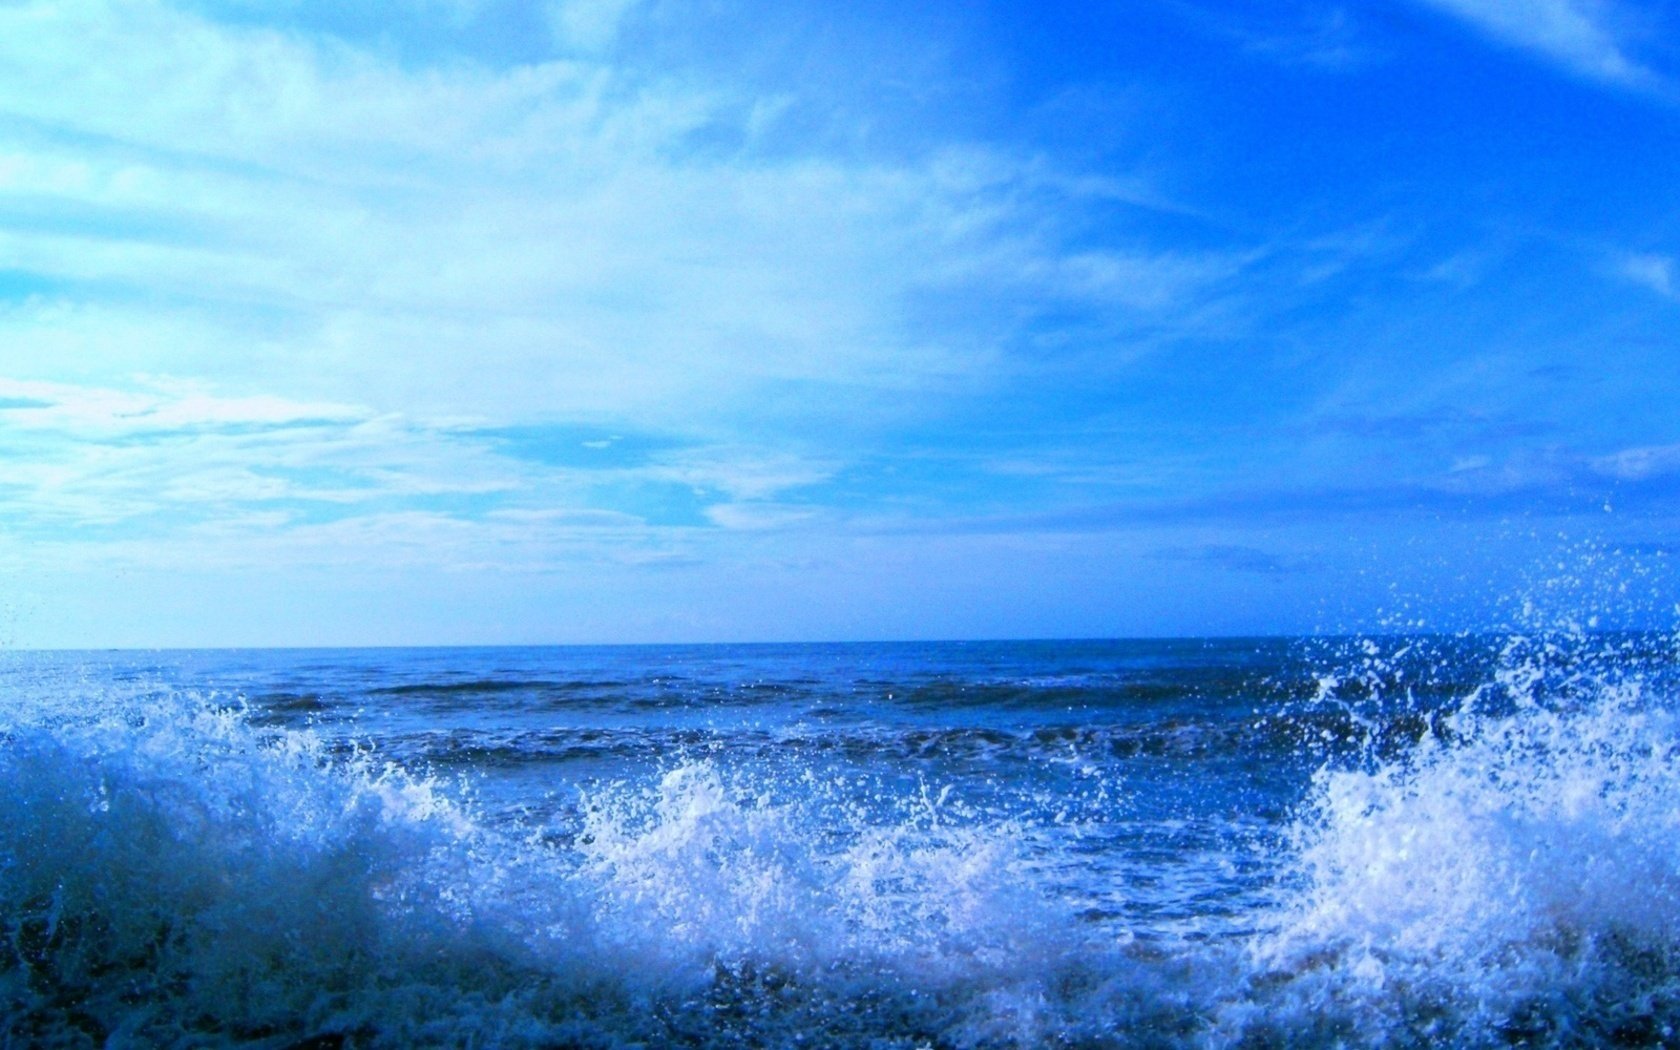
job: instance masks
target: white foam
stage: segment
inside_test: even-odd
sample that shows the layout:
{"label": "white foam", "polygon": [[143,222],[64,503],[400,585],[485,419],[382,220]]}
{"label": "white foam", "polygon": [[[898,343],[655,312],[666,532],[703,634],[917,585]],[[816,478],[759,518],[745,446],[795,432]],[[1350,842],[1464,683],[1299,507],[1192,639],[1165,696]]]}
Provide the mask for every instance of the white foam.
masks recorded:
{"label": "white foam", "polygon": [[[351,1031],[378,1045],[657,1040],[693,1026],[721,1044],[746,1021],[719,1012],[768,1012],[755,1023],[906,1032],[1009,1031],[1029,1042],[1048,1031],[1029,1005],[1051,996],[1063,925],[1032,884],[1003,827],[947,819],[934,801],[898,824],[834,825],[833,795],[724,773],[704,762],[675,766],[656,781],[602,789],[587,805],[576,841],[556,844],[532,828],[517,836],[484,827],[452,792],[365,755],[334,761],[309,733],[257,729],[237,713],[177,697],[15,718],[0,754],[0,911],[6,923],[0,982],[12,1036],[26,1042],[71,1040],[75,1032],[147,1042],[232,1042]],[[874,1017],[843,1004],[870,999]]]}
{"label": "white foam", "polygon": [[1589,651],[1597,642],[1577,635],[1519,639],[1508,646],[1493,680],[1419,747],[1400,759],[1321,771],[1293,837],[1296,850],[1287,879],[1297,888],[1272,933],[1254,946],[1257,966],[1283,978],[1281,999],[1303,1009],[1328,997],[1371,1030],[1401,1038],[1497,1042],[1509,1035],[1558,1040],[1659,1037],[1674,1024],[1680,942],[1680,737],[1666,697],[1653,697],[1647,680],[1616,661],[1626,653]]}
{"label": "white foam", "polygon": [[[0,1044],[286,1044],[317,1033],[349,1033],[360,1045],[759,1044],[1040,1046],[1048,1044],[1327,1045],[1660,1042],[1680,1014],[1680,735],[1664,677],[1647,675],[1627,648],[1537,634],[1510,644],[1487,683],[1418,747],[1325,767],[1289,831],[1275,907],[1231,927],[1260,932],[1149,944],[1079,920],[1046,873],[1076,855],[1046,857],[1024,822],[964,806],[959,791],[882,779],[824,780],[808,769],[728,768],[706,760],[674,761],[655,776],[598,786],[553,826],[489,827],[458,789],[387,765],[373,753],[337,757],[309,733],[265,728],[199,697],[78,695],[11,705],[0,719]],[[1363,648],[1355,659],[1366,684],[1391,680]],[[1099,808],[1121,817],[1126,797],[1102,793]]]}

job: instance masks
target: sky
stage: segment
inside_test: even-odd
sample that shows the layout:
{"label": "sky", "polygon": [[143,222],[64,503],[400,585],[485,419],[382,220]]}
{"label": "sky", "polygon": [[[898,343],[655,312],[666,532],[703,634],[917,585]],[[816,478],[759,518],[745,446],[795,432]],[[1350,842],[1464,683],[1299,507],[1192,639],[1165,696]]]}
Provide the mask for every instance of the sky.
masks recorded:
{"label": "sky", "polygon": [[1680,514],[1680,3],[1586,0],[880,2],[716,0],[65,1],[0,3],[0,646],[27,647],[545,643],[1278,634],[1386,625],[1475,626],[1534,590],[1603,591],[1666,561]]}

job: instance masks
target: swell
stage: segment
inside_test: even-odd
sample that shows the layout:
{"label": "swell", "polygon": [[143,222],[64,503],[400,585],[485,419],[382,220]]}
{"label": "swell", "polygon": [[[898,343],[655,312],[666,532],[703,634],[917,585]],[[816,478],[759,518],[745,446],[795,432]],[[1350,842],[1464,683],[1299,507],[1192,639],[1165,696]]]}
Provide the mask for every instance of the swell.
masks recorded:
{"label": "swell", "polygon": [[369,688],[364,691],[370,696],[400,696],[441,697],[492,695],[503,693],[516,693],[537,695],[608,692],[623,690],[629,683],[613,680],[582,680],[560,681],[516,679],[471,679],[415,682]]}
{"label": "swell", "polygon": [[[850,724],[763,729],[656,726],[564,727],[529,730],[454,728],[392,733],[382,738],[380,747],[407,762],[481,769],[534,765],[728,755],[737,762],[781,758],[835,758],[863,764],[986,764],[1027,766],[1078,761],[1112,763],[1136,759],[1167,759],[1187,763],[1241,759],[1260,762],[1322,762],[1333,756],[1397,757],[1427,740],[1452,740],[1459,734],[1450,710],[1362,713],[1339,708],[1303,708],[1241,718],[1175,718],[1147,724],[1111,726],[1068,723],[1021,729],[962,726],[883,726]],[[346,755],[365,745],[350,739],[336,746]]]}

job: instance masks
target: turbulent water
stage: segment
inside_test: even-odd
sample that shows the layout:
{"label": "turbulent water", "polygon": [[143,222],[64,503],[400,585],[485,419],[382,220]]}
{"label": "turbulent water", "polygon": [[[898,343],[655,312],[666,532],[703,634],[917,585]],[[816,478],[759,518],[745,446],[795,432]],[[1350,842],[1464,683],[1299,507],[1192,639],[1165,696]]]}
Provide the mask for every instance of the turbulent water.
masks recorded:
{"label": "turbulent water", "polygon": [[1673,635],[1538,630],[1457,636],[1399,635],[1368,639],[32,654],[0,657],[0,1046],[748,1046],[971,1047],[1517,1045],[1680,1045],[1680,739]]}

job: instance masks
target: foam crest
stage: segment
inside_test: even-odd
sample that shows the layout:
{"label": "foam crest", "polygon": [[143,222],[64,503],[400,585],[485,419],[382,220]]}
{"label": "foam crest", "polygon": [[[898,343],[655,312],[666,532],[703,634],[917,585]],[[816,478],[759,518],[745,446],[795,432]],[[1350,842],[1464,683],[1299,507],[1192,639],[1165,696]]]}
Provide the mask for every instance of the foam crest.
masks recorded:
{"label": "foam crest", "polygon": [[807,777],[790,786],[767,776],[728,775],[709,762],[693,762],[666,771],[654,789],[620,784],[589,801],[578,846],[602,909],[602,927],[667,957],[685,955],[706,965],[768,964],[796,970],[840,964],[914,968],[923,980],[976,976],[977,971],[1018,974],[1047,961],[1069,920],[1032,889],[1038,880],[1017,846],[1021,835],[1009,822],[988,821],[944,797],[916,794],[881,813],[869,813],[853,794]]}
{"label": "foam crest", "polygon": [[346,1031],[377,1023],[398,1034],[420,1017],[402,1003],[447,987],[469,992],[482,984],[471,961],[487,951],[516,964],[521,950],[498,930],[486,900],[470,890],[495,863],[471,818],[432,784],[365,758],[332,768],[307,734],[257,734],[237,714],[177,697],[78,717],[58,716],[13,725],[0,755],[0,858],[0,911],[5,917],[1,977],[13,1036],[46,1043],[120,1037],[133,1041],[248,1040],[271,1032]]}
{"label": "foam crest", "polygon": [[760,747],[761,726],[726,721],[700,745],[597,768],[618,779],[565,782],[479,765],[486,786],[532,804],[522,821],[476,803],[472,787],[396,766],[381,751],[274,725],[211,697],[134,685],[109,693],[56,680],[0,698],[0,1045],[383,1046],[1106,1046],[1669,1045],[1680,1031],[1680,738],[1673,637],[1594,633],[1584,617],[1578,629],[1518,631],[1498,638],[1378,638],[1320,656],[1276,699],[1259,695],[1114,731],[1192,735],[1219,745],[1117,749],[1094,727],[1012,763],[905,763],[903,753]]}
{"label": "foam crest", "polygon": [[1541,1041],[1666,1039],[1680,1014],[1680,733],[1667,696],[1652,695],[1652,680],[1615,640],[1572,633],[1514,637],[1504,645],[1496,672],[1406,755],[1321,769],[1304,815],[1293,829],[1294,856],[1284,881],[1296,888],[1275,932],[1254,953],[1265,970],[1286,976],[1289,996],[1332,995],[1368,1014],[1366,1024],[1399,1041],[1433,1038],[1498,1042],[1511,1037]]}
{"label": "foam crest", "polygon": [[1067,1019],[1046,1010],[1061,927],[1004,831],[933,797],[843,814],[849,794],[721,771],[706,761],[675,765],[654,781],[628,781],[600,789],[583,806],[576,835],[487,827],[455,791],[362,754],[336,758],[309,733],[256,728],[240,713],[185,696],[15,718],[0,749],[0,915],[0,996],[8,1039],[47,1044],[126,1042],[286,1046],[318,1034],[371,1046],[612,1044],[650,1040],[709,1045],[779,1041],[811,1027],[890,1044],[933,1037],[1014,1046],[1036,1042]]}

